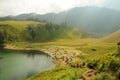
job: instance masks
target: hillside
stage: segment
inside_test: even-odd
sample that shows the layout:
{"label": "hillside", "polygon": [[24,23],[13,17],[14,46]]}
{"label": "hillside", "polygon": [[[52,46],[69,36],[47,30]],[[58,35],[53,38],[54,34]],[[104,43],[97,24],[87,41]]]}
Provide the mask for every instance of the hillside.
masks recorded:
{"label": "hillside", "polygon": [[115,32],[101,39],[101,41],[106,42],[116,42],[120,41],[120,29]]}
{"label": "hillside", "polygon": [[67,26],[68,25],[63,24],[57,25],[59,24],[45,23],[41,22],[29,21],[0,21],[0,43],[9,43],[19,41],[19,42],[23,41],[32,42],[44,42],[60,39],[69,39],[84,38],[89,37],[89,35],[83,31],[80,30],[80,29]]}
{"label": "hillside", "polygon": [[50,13],[42,15],[34,13],[26,14],[22,14],[15,16],[9,16],[1,18],[0,19],[1,20],[13,19],[18,20],[30,20],[43,21],[56,23],[58,24],[65,23],[71,26],[78,27],[81,29],[82,29],[88,32],[96,37],[106,36],[106,35],[110,34],[115,31],[119,29],[120,29],[120,22],[119,24],[120,18],[120,12],[118,11],[117,11],[110,9],[106,8],[92,7],[75,7],[77,8],[73,8],[67,11],[64,11],[56,14],[54,13]]}
{"label": "hillside", "polygon": [[[120,63],[120,57],[119,59],[120,52],[116,51],[114,51],[110,53],[107,53],[96,58],[93,58],[86,60],[87,65],[86,66],[86,67],[81,67],[77,68],[68,66],[66,67],[67,66],[62,67],[64,66],[60,67],[60,65],[58,68],[58,66],[53,69],[45,71],[41,73],[39,73],[29,78],[25,79],[26,80],[119,80],[120,78],[120,66],[119,61]],[[93,67],[94,68],[89,68],[88,70],[87,66],[91,65],[92,63]],[[79,63],[80,65],[80,62]],[[54,75],[56,76],[53,76]]]}
{"label": "hillside", "polygon": [[37,22],[31,21],[15,21],[9,20],[11,21],[0,21],[0,44],[14,42],[18,41],[16,42],[21,41],[27,41],[25,40],[31,37],[29,33],[29,31],[27,34],[26,29],[27,29],[29,25],[37,26],[38,25],[42,26],[46,24],[44,23]]}
{"label": "hillside", "polygon": [[41,25],[45,25],[45,23],[41,22],[29,21],[17,21],[13,20],[10,20],[6,21],[0,21],[0,25],[5,25],[3,24],[13,26],[15,28],[21,31],[22,30],[23,30],[29,25],[35,25],[40,24]]}

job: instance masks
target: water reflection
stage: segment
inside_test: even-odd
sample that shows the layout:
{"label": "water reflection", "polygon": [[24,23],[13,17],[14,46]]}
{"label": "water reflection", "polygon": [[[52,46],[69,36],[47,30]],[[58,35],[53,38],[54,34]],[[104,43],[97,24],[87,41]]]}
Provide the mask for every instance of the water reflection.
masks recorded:
{"label": "water reflection", "polygon": [[31,52],[26,55],[29,57],[35,58],[34,57],[36,54],[32,52]]}
{"label": "water reflection", "polygon": [[4,59],[2,58],[4,57],[0,57],[0,60]]}
{"label": "water reflection", "polygon": [[2,72],[1,68],[0,67],[0,76]]}
{"label": "water reflection", "polygon": [[40,51],[34,50],[30,50],[24,53],[27,53],[27,56],[30,57],[34,58],[36,54],[37,55],[46,55],[47,57],[51,57],[49,55]]}
{"label": "water reflection", "polygon": [[48,55],[44,53],[39,52],[41,51],[29,50],[31,51],[26,51],[26,52],[22,54],[20,53],[12,53],[4,54],[3,52],[2,57],[4,57],[4,59],[0,60],[0,80],[21,80],[27,77],[33,76],[32,75],[40,72],[54,67],[54,64],[52,62],[52,58]]}
{"label": "water reflection", "polygon": [[37,72],[34,71],[29,71],[27,75],[27,77],[30,77]]}

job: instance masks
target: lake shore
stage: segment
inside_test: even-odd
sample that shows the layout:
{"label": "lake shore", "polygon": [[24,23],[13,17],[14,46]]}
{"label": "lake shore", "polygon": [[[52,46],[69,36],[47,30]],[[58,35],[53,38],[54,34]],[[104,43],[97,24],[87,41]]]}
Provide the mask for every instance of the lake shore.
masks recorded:
{"label": "lake shore", "polygon": [[28,53],[33,52],[36,54],[38,53],[39,54],[40,53],[47,54],[47,55],[52,57],[53,59],[54,64],[64,66],[66,65],[65,59],[63,58],[67,57],[69,60],[72,56],[72,62],[75,62],[80,60],[77,56],[81,54],[81,53],[84,54],[82,52],[77,50],[72,47],[59,46],[55,46],[48,48],[40,48],[36,49],[30,48],[19,48],[14,46],[6,45],[4,49],[10,51],[15,51]]}

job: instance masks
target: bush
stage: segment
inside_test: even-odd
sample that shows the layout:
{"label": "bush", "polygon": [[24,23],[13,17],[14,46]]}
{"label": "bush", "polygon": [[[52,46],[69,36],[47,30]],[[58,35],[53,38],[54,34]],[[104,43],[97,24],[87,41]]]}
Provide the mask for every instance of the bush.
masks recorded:
{"label": "bush", "polygon": [[28,25],[26,29],[22,32],[22,37],[25,39],[23,40],[35,42],[40,42],[41,40],[41,42],[45,41],[49,41],[54,40],[58,38],[61,38],[62,36],[66,36],[66,35],[68,31],[68,29],[69,29],[71,28],[66,26],[60,25],[49,23],[48,23],[44,25],[38,25],[40,24],[36,25]]}
{"label": "bush", "polygon": [[4,43],[8,43],[22,40],[20,34],[19,30],[18,30],[12,26],[8,25],[0,25],[0,44]]}
{"label": "bush", "polygon": [[116,56],[120,53],[116,51],[115,52],[106,54],[101,56],[102,57],[100,57],[96,59],[97,58],[89,60],[87,63],[88,65],[90,64],[94,65],[92,66],[98,70],[103,71],[110,71],[115,72],[119,70],[120,68],[120,63],[119,65],[120,59],[120,57]]}
{"label": "bush", "polygon": [[99,73],[101,74],[97,74],[93,79],[94,80],[118,80],[116,78],[106,73]]}
{"label": "bush", "polygon": [[15,42],[21,41],[36,42],[43,42],[55,40],[59,38],[64,37],[64,36],[67,37],[67,34],[69,30],[72,30],[72,28],[65,25],[60,25],[49,23],[45,23],[47,24],[41,25],[42,24],[32,25],[32,24],[27,26],[25,29],[20,31],[19,29],[14,27],[10,25],[2,24],[0,26],[0,44]]}

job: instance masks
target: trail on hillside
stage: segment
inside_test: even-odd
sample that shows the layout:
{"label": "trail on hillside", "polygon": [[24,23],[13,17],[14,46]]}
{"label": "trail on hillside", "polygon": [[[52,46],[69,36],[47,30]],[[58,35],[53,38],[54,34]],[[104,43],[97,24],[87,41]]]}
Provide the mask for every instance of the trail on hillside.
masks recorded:
{"label": "trail on hillside", "polygon": [[77,80],[92,80],[95,75],[97,71],[93,69],[89,69],[89,68],[81,75],[83,76],[79,79]]}

